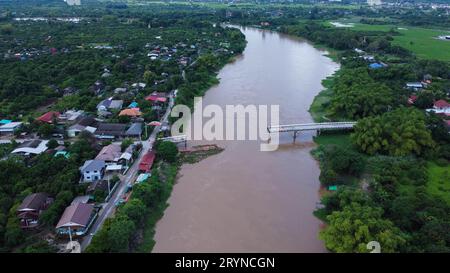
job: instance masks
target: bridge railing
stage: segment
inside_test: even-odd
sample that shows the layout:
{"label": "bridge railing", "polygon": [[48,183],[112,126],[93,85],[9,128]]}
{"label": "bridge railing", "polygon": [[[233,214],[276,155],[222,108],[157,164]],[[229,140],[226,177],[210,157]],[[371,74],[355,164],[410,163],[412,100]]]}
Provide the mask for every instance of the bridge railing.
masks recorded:
{"label": "bridge railing", "polygon": [[325,122],[323,123],[311,123],[295,124],[277,125],[273,126],[269,126],[267,129],[269,133],[279,132],[300,131],[314,130],[337,129],[351,129],[357,123],[355,122]]}

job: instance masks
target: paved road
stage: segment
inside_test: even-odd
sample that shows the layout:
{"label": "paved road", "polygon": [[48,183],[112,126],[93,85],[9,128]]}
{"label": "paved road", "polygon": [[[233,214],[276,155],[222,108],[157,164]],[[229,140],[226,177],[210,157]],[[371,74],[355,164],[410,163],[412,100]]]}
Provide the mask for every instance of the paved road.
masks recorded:
{"label": "paved road", "polygon": [[[143,146],[142,150],[138,158],[137,158],[124,177],[121,177],[121,181],[120,184],[108,202],[103,204],[98,216],[95,222],[91,227],[87,235],[81,239],[81,250],[84,251],[91,241],[93,236],[101,227],[106,219],[112,216],[115,209],[115,205],[120,199],[126,190],[126,186],[137,178],[138,170],[139,163],[144,155],[150,150],[151,150],[157,136],[162,126],[156,126],[149,138],[145,141],[141,142]],[[169,97],[169,105],[161,121],[163,123],[167,122],[172,108],[174,104],[173,93],[171,93]]]}

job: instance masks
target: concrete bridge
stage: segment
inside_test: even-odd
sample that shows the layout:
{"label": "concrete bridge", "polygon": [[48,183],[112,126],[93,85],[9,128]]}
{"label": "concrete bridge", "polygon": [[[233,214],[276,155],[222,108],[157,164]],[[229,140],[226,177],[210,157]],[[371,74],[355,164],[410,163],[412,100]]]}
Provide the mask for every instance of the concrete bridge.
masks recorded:
{"label": "concrete bridge", "polygon": [[357,122],[324,122],[322,123],[307,123],[299,124],[273,125],[268,127],[267,129],[269,133],[295,132],[294,133],[293,139],[295,143],[298,132],[305,131],[316,131],[319,135],[321,131],[330,130],[351,130],[356,123]]}
{"label": "concrete bridge", "polygon": [[184,143],[185,147],[187,146],[187,136],[185,135],[180,135],[178,136],[174,136],[158,138],[158,140],[164,141],[168,141],[172,142],[176,144],[180,143]]}

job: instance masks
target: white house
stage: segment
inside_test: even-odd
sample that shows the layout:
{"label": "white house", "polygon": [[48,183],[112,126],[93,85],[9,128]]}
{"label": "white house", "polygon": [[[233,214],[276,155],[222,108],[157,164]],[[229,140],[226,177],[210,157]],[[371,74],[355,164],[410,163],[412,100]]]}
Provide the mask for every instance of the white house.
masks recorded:
{"label": "white house", "polygon": [[0,126],[0,135],[7,134],[13,134],[22,126],[22,122],[11,122],[1,125]]}
{"label": "white house", "polygon": [[82,175],[81,179],[81,183],[89,183],[103,179],[106,167],[105,161],[101,160],[89,160],[84,163],[84,164],[80,169]]}

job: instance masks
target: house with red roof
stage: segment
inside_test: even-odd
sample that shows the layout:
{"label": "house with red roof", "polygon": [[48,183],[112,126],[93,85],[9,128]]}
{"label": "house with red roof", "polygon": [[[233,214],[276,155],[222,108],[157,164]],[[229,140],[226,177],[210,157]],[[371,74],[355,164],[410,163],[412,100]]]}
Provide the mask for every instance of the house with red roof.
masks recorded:
{"label": "house with red roof", "polygon": [[41,122],[46,123],[52,124],[54,119],[56,118],[57,119],[60,115],[60,113],[55,111],[50,111],[37,118],[36,120]]}
{"label": "house with red roof", "polygon": [[437,114],[441,114],[443,115],[450,116],[450,102],[449,104],[446,100],[440,99],[442,100],[435,101],[433,105],[433,108],[429,109],[426,109],[427,112],[433,112]]}
{"label": "house with red roof", "polygon": [[414,104],[417,99],[417,96],[415,95],[411,95],[408,99],[408,104],[410,104],[410,105]]}
{"label": "house with red roof", "polygon": [[153,92],[153,93],[146,97],[145,100],[153,102],[163,102],[163,103],[167,101],[167,94],[162,92]]}
{"label": "house with red roof", "polygon": [[450,102],[449,104],[446,100],[440,99],[442,100],[435,101],[433,105],[433,108],[437,110],[444,111],[449,110],[450,108]]}
{"label": "house with red roof", "polygon": [[143,157],[140,163],[139,164],[139,171],[144,172],[149,172],[152,166],[155,159],[156,155],[153,151],[148,151]]}

